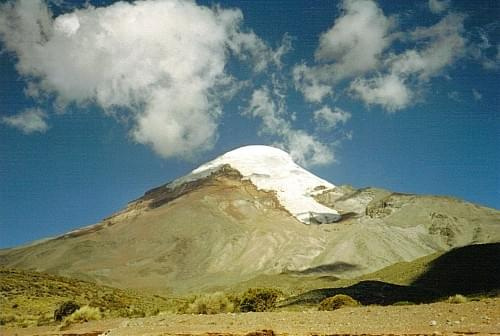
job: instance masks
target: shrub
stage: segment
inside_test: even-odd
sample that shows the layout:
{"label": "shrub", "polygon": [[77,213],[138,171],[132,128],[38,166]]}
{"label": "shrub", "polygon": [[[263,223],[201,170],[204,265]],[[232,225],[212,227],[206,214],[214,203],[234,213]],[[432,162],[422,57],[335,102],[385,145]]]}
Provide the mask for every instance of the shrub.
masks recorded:
{"label": "shrub", "polygon": [[448,298],[448,302],[454,304],[459,304],[468,302],[468,299],[464,296],[460,294],[455,294],[457,295],[451,296]]}
{"label": "shrub", "polygon": [[341,294],[339,294],[332,297],[327,298],[320,302],[319,310],[327,311],[331,311],[344,307],[351,307],[360,306],[359,302],[355,300],[351,297],[347,295]]}
{"label": "shrub", "polygon": [[189,305],[186,311],[187,313],[204,314],[214,314],[232,312],[234,311],[234,306],[233,304],[224,293],[220,292],[209,294],[204,294],[195,298],[193,302]]}
{"label": "shrub", "polygon": [[80,307],[76,302],[72,301],[66,301],[61,304],[54,312],[54,320],[57,321],[62,321],[65,317],[70,315],[74,312],[80,308]]}
{"label": "shrub", "polygon": [[242,295],[239,308],[241,312],[262,312],[271,310],[275,308],[278,297],[281,296],[281,292],[277,290],[268,288],[250,288]]}
{"label": "shrub", "polygon": [[392,304],[394,306],[400,306],[415,305],[415,303],[410,301],[399,301]]}
{"label": "shrub", "polygon": [[78,323],[87,322],[93,320],[98,320],[101,318],[101,314],[99,309],[94,307],[87,306],[83,306],[77,310],[67,317],[64,321],[64,326],[67,326],[74,323]]}

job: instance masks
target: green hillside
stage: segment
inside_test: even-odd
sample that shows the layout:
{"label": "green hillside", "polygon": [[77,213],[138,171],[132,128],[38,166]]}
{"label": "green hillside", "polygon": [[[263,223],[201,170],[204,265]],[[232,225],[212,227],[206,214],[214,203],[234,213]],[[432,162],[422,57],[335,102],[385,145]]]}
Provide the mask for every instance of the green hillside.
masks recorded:
{"label": "green hillside", "polygon": [[20,326],[43,325],[54,323],[53,318],[53,313],[60,304],[69,300],[73,300],[81,306],[88,305],[99,308],[105,317],[126,316],[137,317],[155,314],[160,310],[167,309],[170,301],[157,295],[143,295],[136,292],[97,285],[94,283],[41,273],[4,268],[0,268],[0,325],[16,325]]}

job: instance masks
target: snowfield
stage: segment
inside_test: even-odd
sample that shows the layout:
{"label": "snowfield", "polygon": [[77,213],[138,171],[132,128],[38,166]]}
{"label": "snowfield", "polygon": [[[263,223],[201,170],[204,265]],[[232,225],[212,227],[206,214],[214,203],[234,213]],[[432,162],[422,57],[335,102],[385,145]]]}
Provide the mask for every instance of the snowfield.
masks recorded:
{"label": "snowfield", "polygon": [[282,206],[296,218],[306,224],[313,224],[331,223],[342,219],[338,212],[317,202],[313,196],[319,192],[335,188],[333,184],[314,175],[296,164],[287,152],[273,147],[260,145],[252,145],[235,149],[195,169],[191,173],[168,184],[167,188],[174,188],[184,183],[203,178],[218,170],[224,165],[229,165],[240,172],[244,179],[249,179],[259,190],[275,192]]}

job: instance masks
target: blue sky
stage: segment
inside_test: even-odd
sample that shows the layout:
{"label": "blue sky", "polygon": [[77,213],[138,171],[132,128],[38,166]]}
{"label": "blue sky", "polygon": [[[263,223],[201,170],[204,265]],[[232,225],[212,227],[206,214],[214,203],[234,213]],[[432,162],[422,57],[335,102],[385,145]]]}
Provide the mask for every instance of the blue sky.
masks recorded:
{"label": "blue sky", "polygon": [[12,246],[98,222],[148,190],[184,174],[204,162],[234,148],[249,144],[267,144],[284,148],[303,166],[336,184],[350,184],[357,187],[375,186],[408,193],[448,195],[500,209],[500,114],[498,100],[500,9],[499,1],[382,1],[360,0],[332,1],[208,1],[147,0],[139,2],[26,0],[1,2],[0,22],[0,247]]}

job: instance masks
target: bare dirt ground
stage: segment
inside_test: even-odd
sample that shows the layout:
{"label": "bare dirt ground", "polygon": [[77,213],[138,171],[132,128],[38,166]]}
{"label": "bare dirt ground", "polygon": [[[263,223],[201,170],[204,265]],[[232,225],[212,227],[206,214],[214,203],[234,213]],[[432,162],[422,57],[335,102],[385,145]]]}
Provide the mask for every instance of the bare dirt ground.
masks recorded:
{"label": "bare dirt ground", "polygon": [[0,334],[4,336],[51,335],[79,336],[116,335],[130,336],[191,335],[201,335],[205,336],[268,335],[500,335],[500,298],[496,298],[458,304],[440,303],[405,306],[368,306],[356,308],[346,308],[331,312],[308,311],[205,315],[185,315],[163,314],[154,317],[138,319],[120,319],[96,321],[72,326],[68,329],[60,331],[58,327],[39,327],[19,329],[1,328]]}

